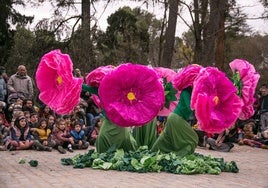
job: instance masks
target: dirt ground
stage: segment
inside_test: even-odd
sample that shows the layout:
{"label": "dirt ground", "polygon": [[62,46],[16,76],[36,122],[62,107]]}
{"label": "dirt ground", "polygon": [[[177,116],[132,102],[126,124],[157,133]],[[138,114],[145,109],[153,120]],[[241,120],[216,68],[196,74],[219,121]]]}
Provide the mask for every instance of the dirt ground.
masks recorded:
{"label": "dirt ground", "polygon": [[[196,152],[201,154],[210,155],[214,157],[222,157],[227,161],[234,160],[237,164],[239,169],[239,173],[222,173],[219,175],[179,175],[167,173],[137,173],[114,171],[95,170],[90,168],[80,169],[75,169],[71,166],[67,166],[61,165],[60,158],[71,157],[79,153],[83,154],[87,152],[86,150],[77,150],[73,153],[60,154],[58,151],[54,150],[51,152],[41,152],[29,150],[25,151],[0,151],[1,158],[0,163],[0,188],[28,188],[32,187],[41,188],[55,187],[94,188],[102,187],[121,188],[131,187],[140,188],[155,187],[159,188],[164,187],[168,188],[177,187],[185,187],[190,188],[201,187],[215,187],[219,188],[230,187],[241,187],[268,188],[268,150],[243,146],[235,145],[235,147],[228,153],[214,151],[203,148],[197,148]],[[32,159],[36,159],[40,164],[36,167],[32,167],[27,163]],[[19,164],[20,157],[26,159],[26,164]]]}

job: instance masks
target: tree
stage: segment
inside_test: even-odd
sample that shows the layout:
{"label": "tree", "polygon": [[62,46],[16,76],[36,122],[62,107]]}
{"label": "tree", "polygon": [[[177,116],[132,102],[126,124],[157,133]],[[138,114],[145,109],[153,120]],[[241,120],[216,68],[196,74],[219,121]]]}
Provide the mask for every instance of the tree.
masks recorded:
{"label": "tree", "polygon": [[227,59],[224,61],[228,62],[228,67],[227,65],[226,70],[230,70],[229,66],[229,62],[237,58],[244,59],[248,61],[254,66],[256,70],[261,76],[260,75],[259,86],[263,83],[267,83],[268,71],[268,45],[267,47],[268,39],[268,35],[264,36],[258,35],[255,35],[251,36],[241,36],[238,38],[233,38],[232,40],[228,41],[229,45],[229,49]]}
{"label": "tree", "polygon": [[60,48],[64,49],[64,48],[61,42],[56,41],[55,36],[50,32],[46,30],[40,30],[33,32],[24,28],[25,27],[20,27],[18,26],[14,35],[14,42],[12,47],[10,50],[10,55],[8,59],[7,60],[6,68],[12,73],[16,72],[17,70],[18,65],[23,64],[27,67],[28,73],[30,76],[34,77],[35,72],[40,59],[43,55],[44,54],[53,49]]}
{"label": "tree", "polygon": [[101,37],[98,41],[98,46],[104,56],[104,60],[102,60],[108,64],[116,64],[124,62],[130,62],[144,64],[148,64],[149,56],[148,58],[150,39],[149,30],[152,30],[151,25],[153,19],[153,15],[145,11],[142,11],[138,8],[132,10],[132,9],[128,7],[124,7],[119,9],[113,14],[108,17],[108,26],[105,34],[101,34]]}
{"label": "tree", "polygon": [[15,5],[25,5],[23,1],[17,0],[18,1],[6,0],[0,0],[0,5],[1,3],[0,10],[0,60],[0,65],[4,65],[5,67],[7,59],[10,54],[10,49],[12,45],[13,35],[14,31],[11,29],[10,24],[17,25],[24,25],[30,22],[32,22],[33,18],[34,17],[30,17],[22,15],[16,11],[13,7]]}
{"label": "tree", "polygon": [[[225,13],[227,5],[227,0],[213,0],[215,1],[210,1],[210,12],[208,21],[205,25],[203,33],[203,39],[204,43],[203,47],[202,57],[200,61],[202,65],[207,66],[211,65],[222,64],[223,63],[221,59],[223,58],[222,53],[218,63],[215,63],[216,57],[220,54],[216,54],[216,43],[218,38],[218,44],[223,46],[224,34],[224,29]],[[220,52],[221,54],[223,49],[219,49],[218,53]],[[221,29],[223,30],[221,33],[220,30]],[[220,47],[223,48],[222,46]]]}
{"label": "tree", "polygon": [[177,18],[179,2],[178,0],[169,0],[169,12],[168,25],[166,30],[164,47],[163,51],[163,55],[161,60],[160,62],[160,66],[165,67],[171,67],[171,64],[174,51],[175,33],[176,32]]}

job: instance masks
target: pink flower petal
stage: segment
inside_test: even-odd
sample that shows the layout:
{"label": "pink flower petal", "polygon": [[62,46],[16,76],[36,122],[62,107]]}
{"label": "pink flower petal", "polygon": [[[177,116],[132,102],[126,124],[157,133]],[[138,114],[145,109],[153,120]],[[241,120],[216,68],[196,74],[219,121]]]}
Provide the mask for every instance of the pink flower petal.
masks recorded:
{"label": "pink flower petal", "polygon": [[254,95],[257,84],[260,77],[260,76],[256,71],[253,65],[252,65],[248,62],[246,60],[240,59],[234,59],[236,60],[232,61],[229,65],[234,73],[237,72],[239,73],[242,84],[242,94],[241,99],[243,104],[241,114],[240,112],[239,119],[244,120],[248,119],[252,117],[254,113],[253,105],[255,101]]}
{"label": "pink flower petal", "polygon": [[60,50],[53,50],[43,56],[38,66],[36,74],[36,78],[37,86],[40,92],[39,96],[40,100],[50,107],[54,111],[59,114],[67,114],[79,103],[80,95],[82,87],[83,79],[81,78],[74,78],[72,73],[73,65],[69,55],[65,54],[62,54]]}
{"label": "pink flower petal", "polygon": [[91,94],[91,97],[90,97],[94,102],[97,106],[98,108],[102,109],[101,102],[98,96],[94,94]]}
{"label": "pink flower petal", "polygon": [[108,66],[102,66],[95,69],[89,73],[87,74],[86,79],[86,84],[92,87],[99,87],[100,83],[106,74],[115,69],[115,67],[111,65],[106,65]]}
{"label": "pink flower petal", "polygon": [[239,98],[236,94],[236,89],[232,82],[226,77],[224,73],[220,71],[216,68],[209,67],[201,70],[195,80],[191,100],[191,108],[195,110],[196,116],[201,129],[209,133],[219,133],[233,125],[237,119],[241,111],[241,102]]}
{"label": "pink flower petal", "polygon": [[[176,72],[171,69],[162,67],[155,67],[153,68],[162,79],[166,78],[167,82],[172,82],[172,81],[174,78],[176,74]],[[163,107],[159,113],[158,112],[158,116],[167,116],[172,112],[173,112],[178,103],[178,100],[180,95],[180,91],[178,91],[176,95],[177,99],[177,101],[174,101],[170,102],[170,104],[169,108]]]}
{"label": "pink flower petal", "polygon": [[190,64],[192,65],[189,65],[179,71],[178,72],[175,76],[173,80],[173,87],[179,91],[181,91],[186,88],[190,86],[193,86],[193,83],[196,77],[199,73],[200,71],[203,67],[199,65],[195,64]]}
{"label": "pink flower petal", "polygon": [[152,120],[157,114],[163,106],[165,98],[164,97],[164,89],[162,85],[159,81],[159,78],[155,72],[151,69],[145,66],[135,64],[127,63],[121,65],[113,71],[112,71],[105,76],[102,81],[99,88],[99,95],[104,109],[108,118],[114,123],[118,125],[123,127],[136,126],[140,126],[145,124]]}

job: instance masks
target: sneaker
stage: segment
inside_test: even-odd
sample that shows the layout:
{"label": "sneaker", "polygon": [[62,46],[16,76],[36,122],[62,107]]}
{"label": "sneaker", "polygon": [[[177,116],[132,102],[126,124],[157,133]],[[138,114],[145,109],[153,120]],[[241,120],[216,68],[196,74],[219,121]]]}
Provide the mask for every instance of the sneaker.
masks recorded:
{"label": "sneaker", "polygon": [[84,146],[83,144],[81,148],[82,149],[87,149],[89,146],[89,142],[85,142]]}
{"label": "sneaker", "polygon": [[58,146],[57,149],[61,154],[65,154],[66,152],[66,151],[62,146]]}
{"label": "sneaker", "polygon": [[37,151],[44,151],[45,150],[45,146],[42,145],[38,140],[34,140],[33,146],[34,146]]}
{"label": "sneaker", "polygon": [[68,147],[68,151],[71,152],[73,152],[73,149],[70,147]]}
{"label": "sneaker", "polygon": [[50,147],[45,147],[44,150],[50,152],[52,152],[52,148]]}

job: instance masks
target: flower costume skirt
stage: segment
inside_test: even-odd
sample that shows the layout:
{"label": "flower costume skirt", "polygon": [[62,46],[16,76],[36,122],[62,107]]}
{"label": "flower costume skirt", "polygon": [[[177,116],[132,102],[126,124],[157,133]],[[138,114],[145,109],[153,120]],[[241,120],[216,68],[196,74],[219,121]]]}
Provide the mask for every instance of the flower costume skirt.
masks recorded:
{"label": "flower costume skirt", "polygon": [[171,152],[175,152],[182,157],[186,155],[194,153],[196,146],[197,148],[198,140],[198,136],[189,124],[189,123],[184,120],[183,118],[178,115],[174,113],[171,113],[168,117],[165,128],[163,132],[156,141],[151,150],[156,151],[160,150],[162,152],[166,153]]}
{"label": "flower costume skirt", "polygon": [[156,122],[157,124],[157,118],[154,118],[154,119],[145,125],[140,127],[135,127],[133,131],[133,135],[137,143],[138,147],[141,146],[147,145],[149,149],[152,148],[152,147],[155,142],[157,138],[157,127]]}
{"label": "flower costume skirt", "polygon": [[98,153],[102,153],[107,151],[111,146],[116,145],[117,150],[118,149],[123,149],[124,151],[128,151],[132,150],[133,151],[137,149],[137,144],[131,133],[129,128],[120,127],[114,124],[110,121],[107,119],[105,117],[101,126],[99,134],[96,141],[96,148]]}

